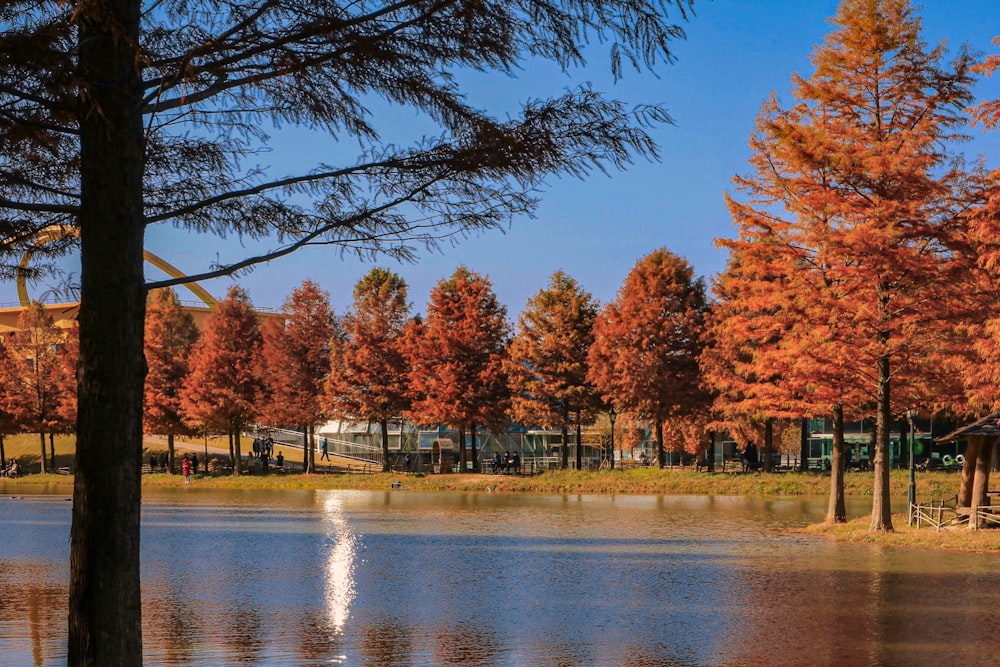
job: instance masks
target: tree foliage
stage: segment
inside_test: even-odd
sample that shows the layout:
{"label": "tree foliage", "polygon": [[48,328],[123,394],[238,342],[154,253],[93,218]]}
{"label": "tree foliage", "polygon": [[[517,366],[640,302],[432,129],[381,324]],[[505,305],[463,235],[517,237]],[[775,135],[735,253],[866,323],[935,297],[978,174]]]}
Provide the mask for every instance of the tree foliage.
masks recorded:
{"label": "tree foliage", "polygon": [[239,433],[255,418],[263,384],[260,372],[261,336],[259,322],[248,296],[241,288],[232,287],[206,321],[205,327],[189,358],[189,374],[181,393],[181,404],[186,418],[195,426],[204,432],[228,433],[232,444],[234,459],[234,471],[239,475],[241,454],[239,444]]}
{"label": "tree foliage", "polygon": [[407,329],[405,348],[409,369],[409,383],[412,401],[408,416],[419,424],[447,424],[459,429],[461,463],[467,464],[464,434],[472,426],[498,427],[506,422],[509,393],[504,367],[505,349],[510,333],[505,307],[499,303],[488,279],[464,267],[459,267],[450,278],[440,281],[431,291],[426,320]]}
{"label": "tree foliage", "polygon": [[692,267],[683,259],[663,248],[639,260],[627,277],[615,300],[604,307],[594,326],[594,340],[589,357],[589,379],[608,403],[638,414],[652,422],[657,434],[658,462],[663,463],[663,423],[669,419],[692,414],[707,407],[711,397],[702,387],[698,361],[701,354],[705,312],[707,308],[704,281],[695,278]]}
{"label": "tree foliage", "polygon": [[282,309],[284,318],[270,318],[262,329],[262,377],[266,389],[261,416],[268,424],[301,426],[305,434],[303,469],[311,472],[315,465],[315,454],[312,431],[326,416],[321,399],[324,384],[330,369],[330,342],[337,332],[337,322],[327,293],[311,280],[305,280],[286,300]]}
{"label": "tree foliage", "polygon": [[[593,422],[593,413],[601,407],[601,400],[587,378],[589,349],[593,341],[593,326],[599,308],[591,296],[573,279],[560,270],[551,277],[550,285],[529,299],[518,319],[517,332],[509,346],[506,369],[511,390],[511,416],[522,424],[536,424],[562,430],[562,443],[568,443],[567,430],[575,424]],[[562,467],[567,467],[568,447],[562,447]]]}
{"label": "tree foliage", "polygon": [[181,391],[188,375],[189,359],[193,347],[199,336],[199,332],[191,315],[184,310],[174,291],[168,287],[150,293],[145,322],[145,355],[148,369],[145,381],[143,412],[144,432],[166,435],[168,439],[169,471],[174,472],[174,436],[192,432],[182,412]]}
{"label": "tree foliage", "polygon": [[7,352],[3,379],[6,389],[10,414],[23,430],[40,434],[41,471],[45,472],[55,461],[50,459],[48,467],[45,444],[45,434],[60,430],[61,418],[59,410],[63,392],[72,376],[62,362],[61,354],[66,336],[56,325],[52,316],[40,302],[31,302],[19,315],[16,331],[7,334],[4,344]]}
{"label": "tree foliage", "polygon": [[403,349],[403,335],[410,309],[406,283],[398,274],[376,266],[354,287],[352,308],[343,317],[343,334],[332,341],[330,370],[325,389],[325,400],[332,414],[349,420],[374,422],[380,425],[383,454],[383,470],[390,469],[388,433],[389,419],[400,418],[409,405],[408,378],[409,367]]}

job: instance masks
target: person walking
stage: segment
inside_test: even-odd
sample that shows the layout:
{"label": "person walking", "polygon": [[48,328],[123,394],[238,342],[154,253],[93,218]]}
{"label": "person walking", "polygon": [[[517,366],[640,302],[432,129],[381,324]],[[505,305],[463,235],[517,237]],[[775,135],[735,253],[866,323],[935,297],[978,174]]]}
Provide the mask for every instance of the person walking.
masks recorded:
{"label": "person walking", "polygon": [[190,483],[191,468],[192,466],[191,461],[188,454],[184,454],[182,459],[181,470],[185,480],[185,483]]}
{"label": "person walking", "polygon": [[326,437],[323,437],[321,441],[321,460],[330,460],[328,450],[328,441]]}

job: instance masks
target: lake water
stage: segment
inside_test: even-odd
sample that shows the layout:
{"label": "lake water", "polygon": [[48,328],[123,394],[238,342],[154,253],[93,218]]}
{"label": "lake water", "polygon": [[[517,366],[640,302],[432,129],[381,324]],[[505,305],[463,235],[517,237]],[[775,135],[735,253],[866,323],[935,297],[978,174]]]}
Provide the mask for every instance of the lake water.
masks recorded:
{"label": "lake water", "polygon": [[[1000,594],[1000,558],[993,555],[841,545],[786,530],[823,519],[824,498],[534,496],[335,491],[218,491],[187,487],[144,495],[142,558],[144,648],[146,665],[389,665],[678,667],[692,665],[995,665],[1000,638],[996,609]],[[71,504],[64,496],[0,496],[0,665],[64,665]],[[852,517],[868,512],[866,505],[848,504]]]}

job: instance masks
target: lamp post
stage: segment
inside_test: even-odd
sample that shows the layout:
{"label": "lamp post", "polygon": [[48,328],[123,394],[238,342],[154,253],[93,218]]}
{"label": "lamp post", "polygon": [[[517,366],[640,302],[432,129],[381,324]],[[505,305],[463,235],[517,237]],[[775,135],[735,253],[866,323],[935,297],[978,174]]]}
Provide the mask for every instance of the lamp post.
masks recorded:
{"label": "lamp post", "polygon": [[614,445],[615,437],[615,423],[617,414],[613,405],[612,405],[608,413],[611,426],[610,455],[610,469],[613,470],[615,463],[614,455],[615,449]]}
{"label": "lamp post", "polygon": [[909,506],[908,511],[908,523],[912,522],[912,514],[916,501],[915,478],[914,443],[914,434],[915,430],[914,421],[917,414],[917,409],[910,408],[906,411],[906,415],[909,422],[910,431],[909,438],[909,476],[908,499]]}

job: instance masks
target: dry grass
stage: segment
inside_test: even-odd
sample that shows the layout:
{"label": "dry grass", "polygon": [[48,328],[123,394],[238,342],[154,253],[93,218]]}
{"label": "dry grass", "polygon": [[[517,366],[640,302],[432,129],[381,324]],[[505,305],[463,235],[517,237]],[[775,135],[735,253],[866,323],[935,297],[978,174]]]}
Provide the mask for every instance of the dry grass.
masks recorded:
{"label": "dry grass", "polygon": [[1000,552],[1000,530],[989,529],[970,530],[966,525],[940,531],[927,527],[917,528],[906,525],[906,516],[893,516],[894,532],[873,532],[869,530],[869,517],[856,519],[844,524],[817,524],[804,529],[807,533],[827,535],[841,543],[865,544],[894,547],[930,548],[984,552]]}

